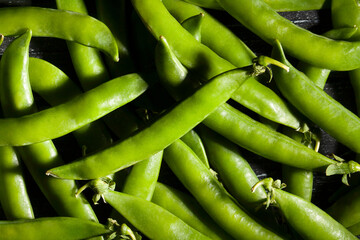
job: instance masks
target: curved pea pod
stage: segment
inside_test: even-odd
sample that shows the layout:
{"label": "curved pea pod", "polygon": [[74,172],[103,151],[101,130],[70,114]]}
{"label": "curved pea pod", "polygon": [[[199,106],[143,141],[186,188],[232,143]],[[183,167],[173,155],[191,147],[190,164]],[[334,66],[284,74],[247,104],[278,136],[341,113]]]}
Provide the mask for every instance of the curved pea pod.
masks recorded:
{"label": "curved pea pod", "polygon": [[328,69],[341,71],[352,70],[360,67],[360,60],[358,52],[360,51],[360,42],[353,42],[337,40],[333,40],[313,33],[294,24],[277,13],[268,5],[262,0],[251,1],[251,3],[244,1],[218,0],[219,4],[228,12],[246,27],[270,44],[274,44],[274,39],[278,39],[282,44],[286,53],[300,60],[315,66]]}
{"label": "curved pea pod", "polygon": [[[110,79],[107,69],[103,61],[102,57],[97,49],[91,48],[71,41],[67,41],[68,50],[75,70],[79,80],[84,90],[86,91],[101,84],[102,83]],[[76,12],[86,15],[89,15],[84,0],[57,0],[56,3],[58,9]]]}
{"label": "curved pea pod", "polygon": [[228,234],[237,239],[284,239],[284,238],[273,232],[253,218],[239,206],[239,205],[216,179],[212,172],[202,164],[202,163],[187,145],[180,140],[177,140],[164,150],[164,159],[172,171],[183,184],[191,193],[208,214],[212,217],[214,221],[228,233]]}
{"label": "curved pea pod", "polygon": [[160,171],[162,161],[163,151],[160,151],[147,159],[136,164],[132,168],[126,179],[123,187],[122,192],[135,196],[145,199],[149,201],[151,200],[154,192]]}
{"label": "curved pea pod", "polygon": [[192,34],[197,41],[201,42],[201,33],[202,21],[205,15],[202,13],[197,14],[199,15],[195,15],[188,18],[183,21],[182,21],[181,25],[190,33]]}
{"label": "curved pea pod", "polygon": [[33,33],[33,36],[42,37],[53,37],[76,42],[88,46],[97,48],[106,53],[113,58],[114,61],[118,61],[118,52],[115,40],[110,30],[100,21],[87,15],[73,12],[47,8],[33,7],[9,7],[9,8],[0,8],[0,20],[3,24],[0,28],[0,33],[6,36],[11,36],[18,35],[24,32],[24,29],[31,29]]}
{"label": "curved pea pod", "polygon": [[197,202],[196,200],[189,195],[176,189],[166,185],[159,182],[156,185],[153,197],[152,197],[151,201],[167,210],[175,215],[181,219],[186,223],[195,229],[212,239],[232,239],[227,233],[216,224],[202,208]]}
{"label": "curved pea pod", "polygon": [[[138,74],[130,74],[112,80],[101,85],[63,104],[18,118],[12,118],[0,119],[0,145],[7,145],[20,146],[56,138],[64,135],[100,118],[106,114],[127,103],[139,96],[146,90],[148,86]],[[92,105],[90,109],[85,108]]]}
{"label": "curved pea pod", "polygon": [[[130,166],[147,158],[153,154],[162,150],[189,131],[206,118],[215,109],[230,98],[231,94],[244,82],[250,77],[248,69],[238,69],[221,74],[205,84],[192,95],[182,101],[173,108],[168,111],[147,127],[138,131],[129,137],[116,143],[112,146],[97,153],[78,160],[60,167],[48,170],[47,174],[60,178],[81,179],[93,179],[102,177]],[[138,146],[143,146],[140,152]],[[192,109],[197,109],[196,113]]]}
{"label": "curved pea pod", "polygon": [[[30,219],[35,218],[27,190],[22,168],[23,166],[20,162],[20,158],[13,147],[4,146],[0,148],[1,159],[0,166],[0,174],[1,178],[0,185],[0,202],[4,209],[5,216],[9,219]],[[19,112],[24,113],[29,112],[26,107],[30,106],[28,102],[16,101],[19,96],[16,94],[21,94],[8,87],[13,85],[18,86],[22,86],[25,82],[25,88],[27,77],[26,72],[29,46],[31,38],[31,31],[27,30],[24,34],[14,39],[6,49],[2,57],[2,60],[0,66],[0,85],[2,90],[11,95],[10,99],[7,99],[2,93],[1,96],[2,111],[6,114],[13,114],[19,116]],[[13,82],[14,78],[17,82]]]}
{"label": "curved pea pod", "polygon": [[283,51],[280,42],[276,41],[276,45],[273,50],[273,57],[290,66],[290,71],[287,72],[276,69],[274,71],[274,78],[279,89],[286,98],[302,113],[313,122],[323,129],[337,140],[354,151],[356,152],[360,152],[360,142],[357,140],[360,139],[360,119],[353,113],[331,97],[318,87],[303,74],[294,68],[286,59]]}
{"label": "curved pea pod", "polygon": [[90,182],[90,186],[109,204],[125,218],[135,227],[144,234],[151,239],[205,239],[210,239],[191,227],[170,212],[155,204],[142,198],[134,196],[124,193],[111,190],[107,182],[102,179],[98,179]]}
{"label": "curved pea pod", "polygon": [[266,193],[264,188],[260,188],[255,193],[251,192],[251,187],[259,181],[255,173],[248,162],[241,156],[237,145],[229,141],[220,135],[215,133],[205,126],[201,126],[200,133],[205,145],[206,150],[211,165],[219,175],[223,183],[231,194],[239,201],[239,203],[248,209],[253,211],[263,203],[264,199],[266,199]]}
{"label": "curved pea pod", "polygon": [[[14,219],[32,219],[35,217],[31,203],[26,186],[26,182],[23,175],[23,167],[20,163],[19,157],[15,151],[12,147],[0,147],[0,159],[1,157],[0,166],[0,202],[2,209],[7,219],[11,220]],[[9,171],[10,168],[13,171]]]}
{"label": "curved pea pod", "polygon": [[181,140],[191,148],[196,154],[203,163],[209,168],[210,168],[208,159],[207,155],[203,142],[201,138],[198,134],[194,129],[192,129],[182,137],[181,136]]}
{"label": "curved pea pod", "polygon": [[1,240],[21,240],[25,239],[34,240],[51,239],[55,240],[72,239],[85,239],[112,233],[104,225],[87,220],[83,220],[78,218],[64,217],[49,217],[45,218],[39,218],[31,220],[2,221],[0,223]]}
{"label": "curved pea pod", "polygon": [[344,176],[348,174],[358,172],[360,167],[355,161],[341,162],[328,158],[323,155],[280,133],[273,130],[242,113],[228,104],[224,104],[219,107],[203,121],[206,126],[242,147],[252,152],[270,160],[291,166],[308,170],[324,171],[326,167],[326,173],[330,175],[335,174],[344,174]]}
{"label": "curved pea pod", "polygon": [[280,180],[275,181],[271,178],[267,178],[262,180],[253,187],[253,190],[262,185],[270,192],[267,202],[267,205],[273,204],[279,208],[287,221],[302,238],[312,240],[318,240],[322,239],[327,240],[334,239],[358,239],[342,225],[331,217],[325,212],[312,203],[292,194],[282,190],[286,185],[280,183]]}

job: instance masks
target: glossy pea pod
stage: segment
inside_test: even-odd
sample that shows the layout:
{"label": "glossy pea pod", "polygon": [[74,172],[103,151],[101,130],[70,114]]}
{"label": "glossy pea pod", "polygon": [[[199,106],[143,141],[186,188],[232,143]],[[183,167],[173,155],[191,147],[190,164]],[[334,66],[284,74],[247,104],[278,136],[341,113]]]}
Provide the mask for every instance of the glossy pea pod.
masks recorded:
{"label": "glossy pea pod", "polygon": [[164,159],[172,171],[183,184],[191,193],[208,214],[228,233],[236,239],[285,239],[263,226],[258,221],[254,219],[240,207],[223,187],[216,179],[209,169],[206,168],[188,146],[179,139],[164,150]]}
{"label": "glossy pea pod", "polygon": [[234,17],[243,25],[252,31],[269,44],[274,44],[274,39],[278,39],[283,46],[286,53],[302,61],[321,68],[343,71],[357,69],[360,64],[360,60],[358,52],[360,51],[360,42],[353,42],[334,40],[312,33],[309,31],[297,26],[278,14],[278,13],[262,0],[243,1],[221,0],[217,1],[228,13]]}
{"label": "glossy pea pod", "polygon": [[[283,165],[282,168],[282,175],[283,179],[287,184],[286,192],[287,191],[303,198],[310,201],[312,197],[313,185],[313,175],[312,171],[295,168],[289,166]],[[317,86],[322,89],[324,88],[326,82],[331,71],[327,69],[324,69],[312,66],[301,61],[298,65],[298,69],[302,72]],[[356,31],[356,28],[344,28],[340,29],[336,29],[328,31],[324,35],[327,37],[334,39],[348,39],[354,35]],[[305,135],[294,131],[290,129],[285,129],[285,134],[291,137],[300,142],[302,142],[315,150],[319,147],[315,140],[311,140],[311,141],[304,139]]]}
{"label": "glossy pea pod", "polygon": [[321,89],[319,88],[304,75],[293,67],[291,65],[286,59],[281,47],[280,42],[277,41],[273,51],[273,57],[290,66],[290,71],[286,73],[282,71],[274,70],[274,78],[279,89],[286,98],[301,112],[312,121],[340,142],[351,149],[356,152],[360,152],[360,145],[358,140],[360,137],[360,119],[353,113],[328,95]]}
{"label": "glossy pea pod", "polygon": [[[3,147],[0,147],[1,162],[0,163],[0,201],[6,218],[10,220],[17,219],[31,219],[35,217],[29,197],[27,192],[25,180],[23,174],[23,166],[20,161],[19,156],[13,147],[7,146]],[[13,58],[12,54],[20,54],[20,58],[24,56],[24,52],[28,51],[31,35],[29,31],[27,35],[23,35],[16,39],[9,45],[4,53],[0,66],[0,79],[5,79],[9,76],[11,76],[7,67],[7,62]],[[22,64],[15,66],[15,69],[21,72],[25,65]],[[17,107],[21,108],[20,103]],[[0,40],[3,41],[3,35]]]}
{"label": "glossy pea pod", "polygon": [[288,192],[281,190],[284,186],[278,181],[280,180],[275,181],[271,178],[265,178],[254,186],[253,190],[262,185],[269,191],[269,197],[266,204],[273,204],[280,209],[287,221],[303,239],[314,240],[318,240],[322,239],[327,240],[334,239],[358,239],[343,226],[314,204]]}
{"label": "glossy pea pod", "polygon": [[[56,148],[51,140],[43,142],[16,148],[35,181],[51,205],[59,215],[68,216],[97,221],[97,218],[89,203],[83,197],[75,198],[74,193],[77,188],[75,182],[70,180],[62,181],[47,177],[44,173],[48,168],[57,166],[64,163],[58,153]],[[6,79],[3,75],[0,79],[1,102],[5,116],[19,116],[36,111],[36,107],[34,101],[31,89],[28,71],[29,50],[29,46],[31,38],[31,30],[19,37],[17,41],[7,48],[7,54],[2,60],[0,69],[6,73]]]}
{"label": "glossy pea pod", "polygon": [[125,218],[136,228],[151,239],[210,239],[188,225],[183,221],[165,209],[153,203],[142,198],[130,195],[125,193],[114,191],[112,190],[111,181],[110,183],[105,179],[99,179],[93,180],[87,185],[96,192],[96,195],[100,196]]}
{"label": "glossy pea pod", "polygon": [[[222,72],[235,68],[235,66],[219,56],[204,45],[200,43],[177,22],[169,13],[160,0],[150,0],[142,1],[134,0],[133,5],[145,24],[157,40],[160,36],[164,36],[179,60],[188,70],[196,73],[206,79],[208,79]],[[275,115],[272,109],[268,107],[267,102],[273,102],[274,97],[274,93],[251,77],[243,87],[249,86],[252,90],[246,92],[246,95],[241,96],[244,93],[241,87],[233,94],[232,98],[235,99],[240,96],[249,105],[253,111],[260,113],[269,111],[267,117],[273,116],[278,116],[277,119],[287,125],[293,126],[293,128],[300,128],[299,121],[295,118],[288,119],[287,115],[277,110]],[[280,101],[282,103],[280,107],[284,107],[284,103],[277,97],[276,107]],[[206,21],[206,15],[201,29],[204,30]],[[202,39],[206,39],[202,32]]]}
{"label": "glossy pea pod", "polygon": [[[329,8],[330,3],[326,0],[315,0],[317,1],[311,0],[300,1],[284,0],[265,0],[265,2],[271,6],[271,7],[277,11],[281,12],[288,11],[298,11],[313,10],[317,10],[327,8]],[[218,3],[216,0],[185,0],[185,1],[193,4],[199,6],[207,8],[221,10],[222,8]]]}
{"label": "glossy pea pod", "polygon": [[69,217],[47,217],[45,218],[39,218],[31,220],[2,221],[0,221],[0,226],[1,238],[4,240],[21,240],[25,239],[34,240],[51,239],[55,240],[66,239],[86,239],[103,235],[109,234],[112,232],[103,225],[92,221]]}
{"label": "glossy pea pod", "polygon": [[54,37],[76,42],[88,46],[97,48],[106,53],[113,58],[114,62],[118,60],[118,55],[117,46],[114,38],[110,31],[106,26],[106,25],[92,17],[78,13],[47,8],[33,7],[10,7],[6,8],[1,8],[0,13],[1,18],[0,20],[3,24],[0,31],[4,36],[11,36],[18,35],[24,32],[24,29],[31,29],[33,33],[33,36],[44,37]]}
{"label": "glossy pea pod", "polygon": [[[140,95],[146,90],[148,86],[138,74],[129,74],[112,80],[101,85],[65,103],[31,114],[16,118],[10,118],[0,119],[0,134],[1,132],[0,146],[9,145],[18,146],[30,144],[56,138],[62,136],[98,119],[117,108],[131,101]],[[85,109],[91,104],[92,109]],[[79,111],[80,108],[84,111]]]}
{"label": "glossy pea pod", "polygon": [[156,185],[153,197],[152,197],[151,201],[167,210],[184,221],[186,223],[195,229],[212,239],[233,239],[229,235],[214,222],[211,217],[207,214],[193,197],[183,192],[162,183],[158,182]]}
{"label": "glossy pea pod", "polygon": [[219,175],[223,183],[227,188],[231,195],[242,205],[247,209],[254,211],[258,207],[261,205],[266,197],[266,193],[264,189],[260,187],[256,193],[251,192],[251,187],[259,181],[256,175],[247,161],[241,156],[237,145],[231,142],[204,126],[201,126],[200,133],[204,142],[208,156],[211,165]]}
{"label": "glossy pea pod", "polygon": [[[58,168],[50,169],[47,173],[56,177],[76,179],[95,179],[120,170],[130,166],[147,158],[153,154],[162,150],[176,140],[192,129],[211,113],[217,107],[229,99],[232,92],[236,90],[241,84],[249,78],[251,74],[248,69],[239,69],[224,73],[216,77],[211,81],[204,85],[193,94],[162,115],[158,119],[148,126],[125,139],[116,143],[111,147],[99,152]],[[138,151],[138,146],[142,146],[142,151]],[[196,113],[192,109],[197,109]]]}

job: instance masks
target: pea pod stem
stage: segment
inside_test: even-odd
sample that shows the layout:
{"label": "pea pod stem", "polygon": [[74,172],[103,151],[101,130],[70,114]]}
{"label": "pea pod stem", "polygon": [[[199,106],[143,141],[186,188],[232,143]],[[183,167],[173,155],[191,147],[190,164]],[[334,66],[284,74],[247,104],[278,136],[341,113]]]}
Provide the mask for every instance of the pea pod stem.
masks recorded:
{"label": "pea pod stem", "polygon": [[[279,180],[274,181],[272,178],[267,178],[262,180],[253,187],[255,189],[260,186],[264,186],[267,190],[269,194],[267,204],[273,204],[279,208],[288,222],[295,230],[298,233],[305,239],[345,239],[358,239],[342,225],[335,220],[322,210],[313,204],[297,196],[282,190],[286,185]],[[309,232],[309,228],[313,230]]]}

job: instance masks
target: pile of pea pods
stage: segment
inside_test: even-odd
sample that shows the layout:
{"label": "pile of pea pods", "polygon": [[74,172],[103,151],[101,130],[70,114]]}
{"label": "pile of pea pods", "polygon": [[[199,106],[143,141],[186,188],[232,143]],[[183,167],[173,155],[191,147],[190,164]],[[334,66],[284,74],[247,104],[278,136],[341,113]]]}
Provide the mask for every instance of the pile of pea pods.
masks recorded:
{"label": "pile of pea pods", "polygon": [[0,2],[0,240],[83,239],[109,240],[114,239],[246,239],[250,240],[303,239],[356,239],[360,232],[360,118],[356,115],[360,110],[360,3],[355,0],[54,0],[20,0]]}

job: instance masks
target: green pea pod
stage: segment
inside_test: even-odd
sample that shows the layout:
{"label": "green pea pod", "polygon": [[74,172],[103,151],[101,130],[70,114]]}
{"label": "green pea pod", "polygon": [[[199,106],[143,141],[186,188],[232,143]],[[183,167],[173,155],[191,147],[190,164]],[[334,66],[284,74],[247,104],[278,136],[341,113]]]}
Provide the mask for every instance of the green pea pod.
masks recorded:
{"label": "green pea pod", "polygon": [[[1,157],[0,166],[0,202],[3,211],[7,219],[11,220],[18,219],[32,219],[35,217],[30,200],[28,194],[26,186],[26,182],[23,176],[22,166],[20,163],[18,155],[12,147],[0,147],[0,159]],[[10,168],[13,171],[9,171]]]}
{"label": "green pea pod", "polygon": [[[317,10],[327,8],[329,8],[329,1],[325,0],[307,0],[303,1],[283,0],[265,0],[265,2],[271,6],[271,7],[277,11],[283,12],[286,11],[298,11],[313,10]],[[203,7],[213,9],[222,10],[222,8],[218,3],[216,0],[184,0],[187,2]]]}
{"label": "green pea pod", "polygon": [[214,219],[214,221],[228,233],[236,239],[285,239],[265,227],[255,220],[244,211],[239,206],[217,180],[209,169],[205,167],[202,163],[186,144],[184,144],[181,140],[177,140],[164,150],[164,160],[178,178],[191,193],[208,214]]}
{"label": "green pea pod", "polygon": [[[116,42],[112,34],[105,24],[91,17],[86,15],[68,11],[63,11],[49,8],[31,7],[10,7],[8,8],[1,8],[0,13],[0,20],[3,24],[0,31],[4,36],[9,36],[18,35],[24,32],[24,29],[31,29],[33,33],[33,36],[42,37],[54,37],[76,42],[88,46],[97,48],[106,53],[113,58],[114,61],[118,61],[118,54]],[[23,21],[26,17],[27,21]]]}
{"label": "green pea pod", "polygon": [[[80,82],[84,90],[86,91],[95,87],[106,81],[110,78],[104,63],[100,54],[96,49],[85,46],[69,41],[68,40],[67,44],[72,62],[77,75]],[[56,0],[56,2],[58,9],[71,11],[80,13],[86,15],[88,14],[85,4],[83,0]]]}
{"label": "green pea pod", "polygon": [[[29,76],[31,88],[43,98],[47,102],[51,105],[55,106],[70,100],[74,97],[82,93],[81,89],[63,72],[58,68],[50,63],[42,59],[29,57]],[[57,92],[61,92],[61,94],[56,94]],[[45,74],[46,78],[43,78]]]}
{"label": "green pea pod", "polygon": [[[318,35],[314,34],[307,30],[297,26],[290,21],[281,16],[273,9],[262,0],[245,1],[218,0],[218,3],[231,15],[236,18],[239,22],[252,31],[269,44],[274,44],[274,39],[278,39],[281,43],[288,54],[300,60],[315,66],[327,69],[343,71],[357,69],[360,65],[360,60],[358,52],[360,51],[360,42],[353,42],[334,40]],[[305,46],[312,46],[310,47],[303,47]]]}
{"label": "green pea pod", "polygon": [[157,181],[160,171],[161,162],[162,162],[163,151],[160,151],[149,158],[134,165],[131,171],[127,177],[124,184],[122,192],[135,196],[145,199],[150,201],[154,192]]}
{"label": "green pea pod", "polygon": [[259,180],[249,164],[239,153],[238,146],[219,135],[213,132],[209,129],[203,126],[202,125],[200,133],[203,139],[211,166],[213,166],[215,170],[219,175],[222,181],[229,191],[239,202],[242,205],[248,209],[253,211],[261,205],[267,197],[265,190],[260,187],[256,193],[251,192],[251,187],[259,181]]}
{"label": "green pea pod", "polygon": [[181,140],[191,148],[196,154],[203,163],[209,168],[210,168],[208,159],[207,154],[204,147],[202,139],[200,137],[194,129],[192,129],[182,137],[181,136]]}
{"label": "green pea pod", "polygon": [[[133,4],[135,8],[139,7],[138,11],[143,20],[156,38],[164,36],[173,50],[179,60],[188,70],[196,73],[206,79],[208,79],[222,72],[235,68],[235,66],[221,57],[204,45],[195,40],[169,13],[161,1],[155,0],[138,1],[134,0]],[[233,94],[232,99],[239,102],[254,111],[262,115],[275,121],[297,129],[301,127],[301,123],[293,114],[289,108],[273,91],[261,84],[252,77]],[[224,32],[222,27],[213,27],[217,22],[209,18],[207,13],[202,22],[202,42],[205,44],[215,37],[216,46],[220,53],[229,48],[228,54],[232,55],[239,50],[249,52],[249,49],[233,34],[227,30]],[[239,60],[246,66],[251,63],[252,55],[236,54],[236,56],[241,56]],[[167,6],[171,4],[179,4],[182,2],[174,1],[164,1],[163,3]],[[191,12],[192,13],[182,18],[183,20],[200,12]],[[232,44],[227,44],[227,39],[233,39]],[[175,9],[183,9],[183,7]],[[215,29],[217,33],[213,33]],[[236,41],[235,47],[233,47]]]}
{"label": "green pea pod", "polygon": [[277,59],[285,64],[289,64],[290,68],[289,72],[278,71],[276,68],[274,71],[275,80],[279,89],[286,98],[301,112],[312,121],[327,132],[337,140],[356,152],[360,152],[360,144],[357,140],[360,136],[360,119],[354,114],[328,95],[321,89],[319,88],[304,75],[293,67],[291,65],[285,58],[280,42],[277,41],[273,51],[273,56]]}
{"label": "green pea pod", "polygon": [[[104,200],[123,216],[135,227],[144,234],[151,239],[210,239],[191,227],[174,215],[161,207],[151,202],[144,199],[127,194],[106,189],[102,193]],[[100,186],[107,183],[102,183],[101,180],[95,180],[97,181],[96,185]],[[105,188],[106,186],[100,188]]]}
{"label": "green pea pod", "polygon": [[[25,180],[23,176],[22,169],[23,166],[21,165],[17,154],[12,147],[1,147],[0,152],[2,161],[0,163],[0,174],[1,178],[0,185],[0,200],[7,219],[30,219],[34,218],[34,214],[26,188]],[[27,53],[28,53],[31,36],[31,31],[28,31],[12,41],[3,54],[0,66],[0,83],[1,89],[7,93],[12,95],[12,99],[6,99],[2,93],[1,96],[1,103],[4,110],[9,112],[12,114],[17,114],[17,111],[25,113],[28,112],[26,108],[29,106],[28,102],[12,102],[22,95],[7,86],[12,85],[21,86],[26,78],[26,74],[23,74],[27,67],[26,65],[28,57]],[[18,82],[6,81],[9,79],[16,79]]]}
{"label": "green pea pod", "polygon": [[205,14],[201,13],[200,14],[192,16],[184,20],[181,24],[188,32],[192,34],[197,41],[201,42],[201,31],[202,21],[204,17],[204,15]]}
{"label": "green pea pod", "polygon": [[166,185],[159,182],[156,185],[153,197],[152,197],[151,201],[167,210],[175,215],[181,219],[186,223],[195,229],[212,239],[232,239],[229,235],[222,230],[201,207],[194,198],[187,194],[176,189]]}
{"label": "green pea pod", "polygon": [[[301,197],[306,200],[311,201],[313,188],[313,171],[296,168],[290,166],[284,165],[282,167],[282,175],[283,179],[287,182],[287,186],[286,191]],[[301,143],[308,146],[309,148],[314,149],[313,144],[303,143],[304,137],[304,133],[296,132],[291,129],[285,129],[284,134]]]}
{"label": "green pea pod", "polygon": [[[147,89],[147,85],[138,74],[130,74],[112,80],[101,85],[63,104],[28,115],[17,118],[12,118],[0,119],[0,145],[12,145],[17,146],[30,144],[56,138],[64,135],[100,118],[106,114],[138,97]],[[90,110],[79,111],[79,109],[85,110],[87,106],[92,106]]]}
{"label": "green pea pod", "polygon": [[55,240],[72,239],[86,239],[112,233],[104,225],[91,221],[68,217],[49,217],[47,218],[39,218],[32,220],[1,221],[0,222],[0,229],[2,240],[21,240],[25,239],[34,240],[40,240],[51,239]]}
{"label": "green pea pod", "polygon": [[[353,161],[349,161],[348,163],[336,161],[326,157],[323,155],[282,134],[271,129],[242,113],[228,104],[224,104],[219,107],[203,121],[206,126],[242,147],[252,152],[270,160],[295,167],[310,170],[324,171],[324,168],[332,167],[336,168],[340,171],[332,174],[349,174],[352,172],[357,172],[358,166]],[[341,173],[344,169],[345,173]]]}
{"label": "green pea pod", "polygon": [[281,184],[279,180],[275,181],[270,178],[266,178],[255,185],[253,189],[255,189],[259,186],[263,185],[270,193],[267,204],[275,204],[280,209],[288,223],[294,228],[297,233],[305,239],[313,240],[328,239],[326,240],[335,239],[358,239],[343,226],[332,218],[326,213],[315,205],[295,195],[288,193],[285,191],[281,190],[286,185]]}
{"label": "green pea pod", "polygon": [[[105,176],[111,173],[121,170],[147,158],[153,154],[162,150],[179,138],[192,129],[211,113],[217,107],[229,99],[232,93],[244,82],[251,76],[251,71],[246,68],[230,71],[222,74],[216,77],[204,85],[193,94],[168,111],[146,128],[140,130],[125,140],[117,142],[111,147],[99,152],[58,168],[50,169],[47,174],[60,178],[83,179],[93,179]],[[138,146],[142,146],[142,150],[138,151]],[[196,113],[192,109],[197,109]]]}

